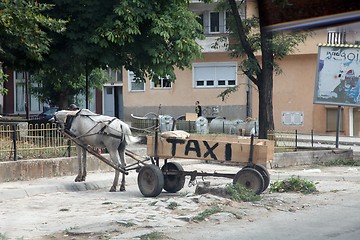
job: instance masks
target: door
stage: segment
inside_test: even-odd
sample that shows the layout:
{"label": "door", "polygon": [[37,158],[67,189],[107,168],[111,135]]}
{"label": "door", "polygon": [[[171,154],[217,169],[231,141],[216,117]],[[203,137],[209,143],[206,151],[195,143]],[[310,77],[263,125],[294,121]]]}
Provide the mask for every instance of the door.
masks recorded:
{"label": "door", "polygon": [[104,95],[104,115],[118,117],[116,118],[122,119],[124,118],[123,103],[123,101],[122,86],[105,86],[103,91]]}
{"label": "door", "polygon": [[104,115],[111,116],[115,116],[115,110],[114,105],[115,107],[114,94],[114,86],[105,86],[104,89],[103,94],[104,92]]}

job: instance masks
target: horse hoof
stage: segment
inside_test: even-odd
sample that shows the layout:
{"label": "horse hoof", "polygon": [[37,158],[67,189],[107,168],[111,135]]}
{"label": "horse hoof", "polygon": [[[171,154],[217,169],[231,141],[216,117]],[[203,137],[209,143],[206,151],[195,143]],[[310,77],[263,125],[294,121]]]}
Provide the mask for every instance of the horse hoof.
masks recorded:
{"label": "horse hoof", "polygon": [[75,182],[81,182],[81,179],[77,177],[76,179],[75,177]]}
{"label": "horse hoof", "polygon": [[116,192],[116,188],[115,187],[111,187],[110,190],[110,192]]}
{"label": "horse hoof", "polygon": [[121,192],[126,191],[125,187],[120,187],[120,190]]}

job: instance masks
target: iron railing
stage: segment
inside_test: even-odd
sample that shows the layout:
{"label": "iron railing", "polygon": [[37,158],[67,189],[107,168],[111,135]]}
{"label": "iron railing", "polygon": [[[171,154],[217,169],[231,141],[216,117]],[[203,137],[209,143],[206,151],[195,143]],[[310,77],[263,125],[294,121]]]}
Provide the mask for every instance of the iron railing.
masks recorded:
{"label": "iron railing", "polygon": [[20,123],[0,123],[0,161],[14,161],[22,159],[44,159],[54,157],[58,157],[71,156],[71,152],[76,153],[74,149],[75,145],[71,143],[68,139],[65,139],[59,131],[56,124],[29,124],[25,121]]}

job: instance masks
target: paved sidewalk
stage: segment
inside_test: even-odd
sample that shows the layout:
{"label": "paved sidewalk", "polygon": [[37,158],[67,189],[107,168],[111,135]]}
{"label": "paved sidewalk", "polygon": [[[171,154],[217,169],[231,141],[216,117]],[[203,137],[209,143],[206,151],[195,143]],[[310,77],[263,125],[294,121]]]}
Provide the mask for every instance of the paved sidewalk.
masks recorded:
{"label": "paved sidewalk", "polygon": [[[5,200],[28,197],[40,194],[44,194],[54,192],[68,192],[92,190],[98,190],[102,189],[105,191],[109,191],[113,181],[114,177],[115,171],[109,172],[88,172],[87,178],[85,182],[74,182],[76,175],[50,178],[41,178],[28,181],[20,181],[6,182],[0,183],[0,202]],[[138,173],[134,170],[130,171],[126,178],[127,185],[132,184],[137,184],[137,179]],[[199,160],[175,160],[183,166],[188,166],[192,164],[197,164],[202,162]],[[119,182],[121,181],[121,173],[120,175]]]}

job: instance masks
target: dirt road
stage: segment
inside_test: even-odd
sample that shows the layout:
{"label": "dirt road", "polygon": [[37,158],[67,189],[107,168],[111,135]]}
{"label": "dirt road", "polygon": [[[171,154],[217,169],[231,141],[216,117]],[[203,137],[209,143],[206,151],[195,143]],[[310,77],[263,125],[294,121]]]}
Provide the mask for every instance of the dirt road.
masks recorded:
{"label": "dirt road", "polygon": [[[303,177],[317,182],[318,193],[307,195],[299,193],[271,193],[267,191],[262,194],[262,200],[254,203],[244,202],[237,202],[217,196],[207,194],[203,195],[194,195],[195,188],[187,186],[178,193],[174,194],[163,193],[155,198],[144,198],[138,190],[136,182],[136,172],[129,174],[126,192],[109,193],[107,188],[94,191],[58,192],[35,194],[29,197],[4,200],[0,202],[0,239],[137,239],[147,234],[154,234],[156,239],[195,239],[240,239],[239,234],[246,239],[257,239],[262,236],[266,236],[270,239],[303,239],[317,233],[317,238],[310,239],[328,239],[319,237],[330,233],[336,239],[346,239],[338,231],[359,235],[354,225],[360,226],[360,209],[356,201],[360,198],[359,186],[360,182],[360,174],[357,168],[347,167],[334,167],[306,168],[293,168],[270,170],[272,181],[291,176]],[[185,169],[223,170],[230,171],[235,167],[207,164],[194,164],[185,166]],[[198,216],[206,210],[216,209],[221,209],[215,214],[202,220],[196,220]],[[224,185],[229,183],[229,179],[216,178],[205,178],[213,185]],[[88,182],[96,181],[97,174],[89,173]],[[274,231],[283,235],[273,238],[269,238]],[[109,187],[113,176],[109,175]],[[321,233],[321,228],[326,233]],[[301,235],[300,232],[309,234]]]}

